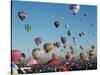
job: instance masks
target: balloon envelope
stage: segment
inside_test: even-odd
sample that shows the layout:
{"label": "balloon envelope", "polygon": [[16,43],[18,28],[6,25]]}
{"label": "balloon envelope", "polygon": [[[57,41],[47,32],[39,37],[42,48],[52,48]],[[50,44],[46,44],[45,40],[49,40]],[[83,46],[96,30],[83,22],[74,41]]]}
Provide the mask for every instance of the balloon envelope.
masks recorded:
{"label": "balloon envelope", "polygon": [[45,43],[44,46],[44,48],[47,53],[51,51],[53,48],[54,47],[52,43]]}
{"label": "balloon envelope", "polygon": [[27,66],[32,66],[30,65],[38,64],[37,60],[33,58],[29,59],[27,62]]}
{"label": "balloon envelope", "polygon": [[40,37],[36,37],[35,39],[35,43],[38,45],[42,43],[42,39]]}
{"label": "balloon envelope", "polygon": [[18,17],[23,21],[26,17],[26,13],[23,11],[19,11],[18,13]]}
{"label": "balloon envelope", "polygon": [[60,24],[60,22],[59,21],[55,21],[54,24],[56,28],[58,28]]}
{"label": "balloon envelope", "polygon": [[16,63],[14,64],[19,64],[19,61],[22,55],[20,54],[22,54],[21,51],[17,50],[12,50],[11,55],[12,62]]}
{"label": "balloon envelope", "polygon": [[74,15],[75,15],[79,12],[80,6],[77,4],[71,4],[70,7],[70,9],[73,14]]}
{"label": "balloon envelope", "polygon": [[43,50],[39,48],[35,48],[34,50],[33,48],[32,54],[34,58],[38,58],[42,55],[43,51]]}
{"label": "balloon envelope", "polygon": [[67,42],[66,37],[61,37],[61,42],[64,44]]}

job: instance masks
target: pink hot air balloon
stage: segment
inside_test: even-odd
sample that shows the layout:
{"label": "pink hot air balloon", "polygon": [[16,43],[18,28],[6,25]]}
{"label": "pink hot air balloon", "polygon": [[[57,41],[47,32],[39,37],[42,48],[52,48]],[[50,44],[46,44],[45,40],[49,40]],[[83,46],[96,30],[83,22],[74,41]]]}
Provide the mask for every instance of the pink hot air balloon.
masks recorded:
{"label": "pink hot air balloon", "polygon": [[19,61],[22,55],[20,54],[22,54],[21,51],[17,50],[12,50],[11,55],[11,59],[13,60],[10,60],[16,64],[19,64]]}
{"label": "pink hot air balloon", "polygon": [[28,66],[35,65],[33,64],[38,64],[37,60],[33,58],[32,58],[28,60],[27,65]]}

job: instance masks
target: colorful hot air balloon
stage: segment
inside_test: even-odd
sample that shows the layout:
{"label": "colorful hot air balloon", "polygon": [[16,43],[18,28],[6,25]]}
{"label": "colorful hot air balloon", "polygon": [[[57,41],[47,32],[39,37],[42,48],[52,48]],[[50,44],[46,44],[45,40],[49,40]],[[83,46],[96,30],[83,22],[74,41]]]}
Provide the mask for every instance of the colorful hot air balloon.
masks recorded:
{"label": "colorful hot air balloon", "polygon": [[61,42],[64,44],[66,44],[67,40],[66,37],[61,37]]}
{"label": "colorful hot air balloon", "polygon": [[44,46],[45,51],[48,53],[54,48],[53,44],[51,43],[45,43]]}
{"label": "colorful hot air balloon", "polygon": [[28,65],[26,66],[31,66],[35,64],[38,64],[38,61],[36,59],[32,58],[28,60],[26,64]]}
{"label": "colorful hot air balloon", "polygon": [[60,58],[59,55],[53,53],[52,55],[52,59],[48,61],[47,65],[56,65],[61,64]]}
{"label": "colorful hot air balloon", "polygon": [[27,25],[26,23],[24,27],[27,32],[31,31],[32,27],[32,25],[28,24]]}
{"label": "colorful hot air balloon", "polygon": [[40,37],[36,37],[35,40],[36,45],[40,46],[38,45],[42,43],[42,39]]}
{"label": "colorful hot air balloon", "polygon": [[79,12],[80,8],[80,5],[76,4],[71,4],[70,7],[70,9],[73,15],[75,15]]}
{"label": "colorful hot air balloon", "polygon": [[61,44],[59,43],[61,42],[56,42],[55,45],[58,49],[59,48]]}
{"label": "colorful hot air balloon", "polygon": [[84,60],[85,59],[85,55],[82,51],[80,54],[80,60]]}
{"label": "colorful hot air balloon", "polygon": [[60,22],[59,21],[55,21],[54,24],[54,25],[57,29],[60,25]]}
{"label": "colorful hot air balloon", "polygon": [[89,53],[89,60],[93,60],[95,56],[95,51],[94,50],[90,50]]}
{"label": "colorful hot air balloon", "polygon": [[41,55],[43,54],[43,50],[39,48],[35,48],[34,50],[33,48],[32,54],[34,58],[38,60]]}
{"label": "colorful hot air balloon", "polygon": [[18,16],[22,21],[26,18],[26,14],[23,10],[18,12]]}
{"label": "colorful hot air balloon", "polygon": [[11,58],[12,62],[16,63],[14,64],[19,64],[20,59],[22,55],[20,54],[22,54],[20,50],[12,50],[11,54]]}

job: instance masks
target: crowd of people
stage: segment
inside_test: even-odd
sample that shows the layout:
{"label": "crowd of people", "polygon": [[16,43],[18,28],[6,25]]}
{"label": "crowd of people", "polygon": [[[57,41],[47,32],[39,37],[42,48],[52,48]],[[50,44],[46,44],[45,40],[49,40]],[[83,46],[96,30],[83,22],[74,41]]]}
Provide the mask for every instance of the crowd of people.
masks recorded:
{"label": "crowd of people", "polygon": [[[18,71],[19,74],[25,74],[38,73],[42,73],[55,72],[62,72],[73,71],[86,70],[90,70],[97,69],[97,64],[96,59],[94,60],[89,61],[89,60],[82,61],[76,60],[78,61],[64,62],[60,64],[54,65],[40,64],[33,65],[29,66],[26,66],[27,68],[23,70],[20,68],[22,68],[26,67],[22,65],[18,65],[19,68]],[[29,67],[31,68],[28,68]]]}

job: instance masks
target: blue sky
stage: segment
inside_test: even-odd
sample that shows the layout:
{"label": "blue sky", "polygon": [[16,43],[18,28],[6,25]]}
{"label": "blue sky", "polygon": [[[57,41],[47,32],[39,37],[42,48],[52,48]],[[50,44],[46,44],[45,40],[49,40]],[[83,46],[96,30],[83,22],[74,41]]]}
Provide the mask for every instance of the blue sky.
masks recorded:
{"label": "blue sky", "polygon": [[[34,42],[34,38],[38,36],[40,36],[41,37],[43,41],[41,45],[39,47],[42,48],[43,48],[43,44],[46,42],[55,42],[60,41],[60,37],[62,36],[66,36],[68,45],[69,47],[72,43],[72,37],[75,36],[77,40],[77,48],[78,52],[80,52],[79,45],[81,45],[81,44],[87,49],[89,48],[91,44],[96,44],[96,40],[97,22],[97,7],[95,6],[84,5],[80,5],[80,9],[78,14],[77,15],[73,15],[70,10],[70,8],[69,10],[70,4],[66,4],[48,3],[31,2],[17,1],[13,1],[12,4],[12,49],[18,49],[27,54],[27,48],[29,48],[31,50],[38,47],[35,43]],[[21,11],[19,10],[24,10],[27,14],[27,16],[25,20],[23,21],[20,20],[18,16],[18,11]],[[55,22],[53,21],[59,20],[59,19],[62,15],[64,18],[63,22],[62,20],[58,29],[56,29],[53,23]],[[31,24],[32,26],[32,30],[30,32],[26,32],[24,26],[26,24]],[[80,31],[85,31],[86,33],[86,35],[80,38],[78,35]],[[67,30],[71,30],[72,32],[72,36],[70,37],[68,37],[67,32]],[[65,52],[62,52],[61,54],[60,49],[54,49],[54,51],[60,53],[61,57]],[[65,26],[65,25],[69,25],[69,27],[66,31]],[[87,16],[83,16],[83,15],[85,12],[89,14]],[[94,37],[91,33],[95,33]],[[83,21],[81,22],[80,23],[80,18]],[[89,25],[91,24],[95,24],[93,26]],[[88,43],[86,42],[87,40],[89,41]],[[69,49],[65,49],[65,51],[67,50]],[[90,33],[88,33],[89,31]]]}

